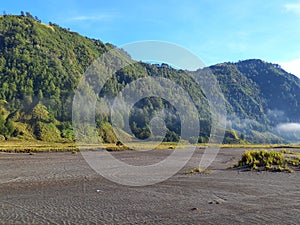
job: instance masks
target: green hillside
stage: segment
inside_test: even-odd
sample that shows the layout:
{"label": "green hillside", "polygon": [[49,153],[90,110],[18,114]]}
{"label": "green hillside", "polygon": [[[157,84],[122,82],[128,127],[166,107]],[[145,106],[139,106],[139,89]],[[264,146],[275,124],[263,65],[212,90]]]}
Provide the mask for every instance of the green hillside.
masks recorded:
{"label": "green hillside", "polygon": [[[27,13],[25,17],[8,15],[0,18],[0,139],[35,139],[47,141],[73,141],[74,137],[72,126],[72,102],[75,90],[80,79],[90,64],[103,53],[115,47],[110,44],[105,44],[98,40],[90,39],[52,23],[44,24]],[[228,115],[228,124],[224,142],[229,143],[235,143],[248,141],[261,143],[266,142],[278,143],[284,141],[274,129],[279,123],[298,122],[299,118],[298,113],[300,105],[300,82],[298,78],[282,70],[279,66],[259,60],[248,60],[235,63],[223,63],[209,67],[218,80],[225,98]],[[99,99],[104,96],[113,97],[129,83],[141,77],[155,76],[168,78],[188,91],[195,104],[201,119],[199,137],[190,137],[190,141],[206,142],[209,137],[211,120],[208,105],[204,94],[187,74],[182,70],[177,70],[165,65],[153,65],[140,62],[136,62],[119,71],[107,82],[99,95]],[[168,109],[165,119],[167,130],[164,141],[177,141],[180,136],[180,121],[178,113],[172,105],[163,99],[153,97],[144,99],[136,104],[130,115],[130,126],[134,135],[142,140],[150,136],[149,122],[157,110]],[[108,113],[96,113],[96,122],[100,138],[105,142],[118,142],[111,126]],[[105,99],[98,102],[102,108],[111,103]]]}
{"label": "green hillside", "polygon": [[[224,63],[209,67],[217,77],[220,83],[222,91],[228,102],[228,112],[229,116],[228,120],[233,129],[243,132],[251,139],[248,140],[255,141],[255,136],[268,136],[274,140],[274,135],[281,136],[276,128],[278,124],[291,123],[299,123],[300,119],[300,79],[295,76],[284,71],[279,65],[265,62],[261,60],[253,59],[232,63]],[[290,139],[293,141],[299,141],[299,134],[289,138],[283,135],[282,137]]]}

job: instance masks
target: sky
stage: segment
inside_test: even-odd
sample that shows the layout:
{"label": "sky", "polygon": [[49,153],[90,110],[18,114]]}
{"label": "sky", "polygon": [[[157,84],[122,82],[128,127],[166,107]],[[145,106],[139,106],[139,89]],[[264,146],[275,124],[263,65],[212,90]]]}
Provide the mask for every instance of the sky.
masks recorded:
{"label": "sky", "polygon": [[16,0],[3,0],[0,4],[0,9],[7,14],[20,14],[21,11],[28,12],[37,17],[44,23],[52,22],[83,35],[119,46],[136,41],[150,40],[165,41],[179,45],[189,50],[198,56],[206,65],[210,65],[223,62],[235,62],[240,60],[256,58],[269,62],[278,63],[286,70],[300,77],[300,0],[272,0],[268,1],[256,0],[153,0],[87,0],[83,1],[75,0],[56,1],[52,0],[28,0],[24,1]]}

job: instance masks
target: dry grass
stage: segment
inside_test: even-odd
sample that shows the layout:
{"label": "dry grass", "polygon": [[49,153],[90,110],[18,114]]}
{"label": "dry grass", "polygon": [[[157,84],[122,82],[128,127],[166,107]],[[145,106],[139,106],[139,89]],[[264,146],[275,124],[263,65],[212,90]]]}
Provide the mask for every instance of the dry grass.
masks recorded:
{"label": "dry grass", "polygon": [[157,145],[157,142],[148,142],[144,143],[140,142],[130,142],[126,145],[122,145],[118,146],[115,144],[106,144],[102,145],[107,149],[112,150],[135,150],[135,149],[142,150],[163,150],[178,149],[182,149],[186,147],[188,145],[184,144],[180,144],[173,142],[164,142]]}
{"label": "dry grass", "polygon": [[221,147],[224,148],[247,148],[249,149],[254,148],[259,149],[276,148],[299,148],[300,146],[295,144],[222,144]]}
{"label": "dry grass", "polygon": [[202,169],[198,167],[195,168],[190,170],[185,171],[184,173],[188,175],[189,174],[197,173],[206,174],[210,174],[211,172],[211,170],[206,169]]}
{"label": "dry grass", "polygon": [[246,150],[243,154],[240,161],[233,167],[243,169],[249,170],[260,171],[285,172],[292,172],[299,167],[300,163],[300,153],[294,152],[284,149],[280,151],[271,150],[273,151],[261,150]]}
{"label": "dry grass", "polygon": [[[151,149],[160,150],[183,149],[191,144],[186,143],[164,142],[159,144],[158,146],[156,142],[138,143],[131,142],[127,146],[123,145],[109,144],[92,144],[69,142],[46,142],[34,140],[10,140],[6,141],[0,142],[0,152],[18,152],[22,153],[37,152],[45,152],[68,151],[76,151],[85,149],[86,150],[93,150],[106,149],[109,151],[115,151],[135,149],[144,150],[153,150]],[[271,145],[265,144],[261,145],[257,144],[246,145],[236,144],[232,145],[227,144],[219,146],[225,149],[228,148],[246,148],[250,149],[257,148],[255,149],[274,148],[288,148],[290,149],[295,148],[299,148],[300,146],[296,145]],[[198,144],[195,146],[202,147],[209,146],[206,144]]]}
{"label": "dry grass", "polygon": [[32,141],[7,141],[3,142],[0,142],[0,152],[10,152],[21,153],[46,152],[50,152],[55,151],[53,152],[60,151],[77,151],[77,146],[73,143],[60,143],[52,142]]}
{"label": "dry grass", "polygon": [[[69,142],[47,142],[32,140],[12,140],[0,142],[0,152],[26,153],[43,152],[50,152],[69,151],[74,153],[80,150],[94,150],[105,149],[109,151],[115,151],[130,150],[130,148],[124,145],[117,146],[116,144],[92,144]],[[180,148],[184,148],[184,145],[177,145],[177,143],[162,143],[157,146],[154,142],[152,143],[146,143],[148,144],[140,143],[131,143],[134,147],[134,149],[152,149],[159,150]]]}
{"label": "dry grass", "polygon": [[55,29],[51,26],[47,24],[42,23],[42,25],[43,25],[48,28],[55,32]]}

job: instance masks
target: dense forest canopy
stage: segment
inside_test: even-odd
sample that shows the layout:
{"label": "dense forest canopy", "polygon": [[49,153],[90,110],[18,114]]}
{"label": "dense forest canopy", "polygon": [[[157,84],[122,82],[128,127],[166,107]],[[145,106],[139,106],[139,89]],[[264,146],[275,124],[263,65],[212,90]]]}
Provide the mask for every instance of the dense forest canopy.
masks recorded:
{"label": "dense forest canopy", "polygon": [[[18,16],[12,15],[4,15],[0,17],[0,129],[1,139],[36,139],[48,141],[74,140],[72,125],[72,104],[74,93],[79,82],[90,65],[102,54],[115,47],[110,44],[105,44],[98,40],[88,38],[52,23],[44,24],[37,18],[28,13],[22,13]],[[300,106],[300,83],[299,79],[283,70],[277,65],[254,59],[232,63],[221,63],[208,68],[216,77],[223,92],[228,114],[228,119],[224,142],[228,143],[247,142],[269,142],[276,143],[297,138],[297,133],[287,137],[277,132],[276,127],[283,123],[298,123]],[[210,111],[205,96],[202,91],[185,71],[172,68],[165,64],[159,65],[136,62],[118,71],[114,75],[105,85],[99,94],[98,106],[105,107],[110,106],[109,98],[114,98],[126,85],[140,78],[149,76],[166,78],[175,82],[186,90],[193,100],[200,116],[200,131],[198,137],[190,137],[190,142],[207,142],[210,134],[211,118]],[[133,135],[143,140],[150,136],[149,122],[157,110],[168,109],[165,117],[166,131],[165,141],[178,141],[180,137],[180,118],[173,105],[161,98],[149,97],[137,102],[131,112],[130,119],[130,125]],[[109,113],[98,112],[95,117],[99,136],[103,142],[117,142],[117,138],[111,126]]]}

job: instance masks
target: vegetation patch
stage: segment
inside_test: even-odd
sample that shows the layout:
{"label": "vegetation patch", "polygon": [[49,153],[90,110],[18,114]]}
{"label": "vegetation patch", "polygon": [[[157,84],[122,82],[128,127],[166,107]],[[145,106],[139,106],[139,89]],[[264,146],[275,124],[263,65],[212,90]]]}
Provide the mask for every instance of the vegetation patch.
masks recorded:
{"label": "vegetation patch", "polygon": [[53,123],[47,123],[37,122],[34,132],[38,140],[47,141],[51,142],[56,141],[61,139],[60,132],[57,128]]}
{"label": "vegetation patch", "polygon": [[191,174],[197,173],[206,174],[210,174],[211,172],[211,170],[207,169],[202,169],[198,167],[195,168],[190,170],[185,171],[185,174],[188,174],[186,175]]}
{"label": "vegetation patch", "polygon": [[19,141],[15,140],[17,141],[10,141],[0,142],[0,152],[17,153],[27,153],[48,152],[69,151],[78,151],[78,149],[75,143],[69,143],[67,142],[63,143],[53,142],[33,141],[35,140],[27,141],[23,140]]}
{"label": "vegetation patch", "polygon": [[270,150],[272,151],[263,150],[246,150],[243,154],[241,160],[233,167],[236,168],[255,171],[260,171],[283,172],[292,172],[299,167],[300,161],[300,153],[293,152],[285,150],[279,151]]}
{"label": "vegetation patch", "polygon": [[133,150],[128,147],[124,145],[119,146],[115,145],[117,146],[112,146],[106,147],[106,150],[109,151],[120,151],[129,150]]}
{"label": "vegetation patch", "polygon": [[76,150],[72,150],[72,154],[77,154],[79,152]]}
{"label": "vegetation patch", "polygon": [[241,144],[243,143],[239,143],[237,144],[223,144],[222,143],[221,148],[239,148],[256,149],[269,149],[273,148],[280,149],[284,148],[285,151],[285,148],[299,148],[299,145],[293,144],[257,144],[249,143]]}

